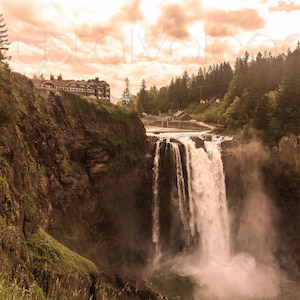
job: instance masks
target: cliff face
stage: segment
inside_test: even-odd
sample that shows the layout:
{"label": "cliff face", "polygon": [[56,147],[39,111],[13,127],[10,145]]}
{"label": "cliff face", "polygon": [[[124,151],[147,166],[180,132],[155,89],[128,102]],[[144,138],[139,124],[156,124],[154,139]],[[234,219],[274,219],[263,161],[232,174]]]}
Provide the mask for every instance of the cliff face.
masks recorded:
{"label": "cliff face", "polygon": [[[107,299],[113,299],[112,294],[119,293],[118,299],[143,299],[143,293],[150,299],[157,299],[145,286],[143,292],[122,280],[118,277],[101,275],[98,268],[104,271],[115,271],[127,275],[129,270],[137,270],[143,267],[148,253],[151,249],[151,188],[150,179],[146,170],[151,167],[145,154],[147,145],[144,128],[137,116],[109,103],[95,103],[76,95],[59,91],[35,90],[30,80],[18,74],[12,74],[12,91],[10,95],[11,103],[6,104],[8,117],[1,127],[0,144],[0,192],[1,270],[0,275],[9,281],[14,277],[28,289],[36,280],[40,293],[57,300],[55,293],[59,292],[67,297],[72,292],[72,299]],[[50,236],[45,231],[71,249],[92,260],[97,266],[82,258],[66,250]],[[82,266],[78,272],[76,265]]]}
{"label": "cliff face", "polygon": [[262,261],[274,259],[286,274],[296,280],[300,280],[300,241],[299,237],[300,227],[300,193],[299,148],[296,137],[290,136],[282,139],[277,147],[270,150],[257,142],[245,143],[239,142],[223,142],[223,157],[226,179],[227,197],[231,214],[234,250],[238,252],[245,251],[254,254]]}

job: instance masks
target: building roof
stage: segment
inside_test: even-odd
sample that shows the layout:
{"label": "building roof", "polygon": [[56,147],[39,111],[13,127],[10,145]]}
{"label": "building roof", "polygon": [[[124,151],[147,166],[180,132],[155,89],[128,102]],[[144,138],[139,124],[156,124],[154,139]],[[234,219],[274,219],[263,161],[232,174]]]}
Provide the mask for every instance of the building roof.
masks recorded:
{"label": "building roof", "polygon": [[[47,80],[43,81],[39,80],[39,83],[36,79],[36,84],[44,85],[46,84],[50,84],[50,82],[53,86],[62,87],[66,87],[72,85],[70,84],[74,84],[77,86],[84,85],[82,84],[86,85],[87,88],[92,88],[92,85],[96,83],[92,80],[85,81],[83,80],[77,80],[79,81],[71,80]],[[104,83],[108,86],[109,86],[106,82]],[[99,84],[96,85],[99,86]],[[102,85],[101,83],[100,85]]]}
{"label": "building roof", "polygon": [[183,111],[178,111],[173,115],[175,119],[183,119],[188,120],[192,119],[188,114]]}
{"label": "building roof", "polygon": [[55,79],[51,80],[51,79],[47,80],[35,79],[31,80],[36,87],[41,87],[46,88],[64,90],[70,91],[72,92],[83,93],[87,95],[94,96],[98,99],[102,99],[109,100],[110,98],[110,87],[107,82],[102,80],[100,82],[97,78],[95,79],[91,79],[86,81],[84,80],[59,80]]}

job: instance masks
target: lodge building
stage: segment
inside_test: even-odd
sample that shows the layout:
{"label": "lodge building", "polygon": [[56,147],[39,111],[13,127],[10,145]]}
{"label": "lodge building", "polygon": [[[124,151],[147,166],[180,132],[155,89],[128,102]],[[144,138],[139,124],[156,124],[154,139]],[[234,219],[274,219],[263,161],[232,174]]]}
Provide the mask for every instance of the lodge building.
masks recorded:
{"label": "lodge building", "polygon": [[94,79],[90,79],[86,81],[84,80],[76,80],[78,81],[72,80],[33,80],[35,85],[40,87],[50,89],[63,90],[71,92],[83,94],[90,97],[102,100],[110,101],[110,88],[109,84],[105,81],[99,79],[98,77]]}

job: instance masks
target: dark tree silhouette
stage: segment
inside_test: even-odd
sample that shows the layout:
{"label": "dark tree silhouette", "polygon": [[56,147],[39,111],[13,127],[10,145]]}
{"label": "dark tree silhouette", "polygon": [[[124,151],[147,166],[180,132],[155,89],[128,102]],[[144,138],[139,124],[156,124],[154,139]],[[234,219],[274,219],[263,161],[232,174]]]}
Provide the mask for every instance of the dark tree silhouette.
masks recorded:
{"label": "dark tree silhouette", "polygon": [[0,60],[2,61],[9,58],[10,57],[6,56],[6,52],[8,49],[9,44],[8,39],[7,29],[6,28],[6,23],[5,25],[3,14],[0,14]]}

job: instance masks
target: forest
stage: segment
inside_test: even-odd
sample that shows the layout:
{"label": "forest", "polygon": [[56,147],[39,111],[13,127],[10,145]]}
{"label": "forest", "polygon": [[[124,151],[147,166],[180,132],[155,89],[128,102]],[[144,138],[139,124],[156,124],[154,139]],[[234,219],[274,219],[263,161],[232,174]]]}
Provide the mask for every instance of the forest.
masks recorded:
{"label": "forest", "polygon": [[281,137],[288,134],[295,134],[298,138],[300,134],[300,41],[294,51],[289,50],[285,53],[274,55],[270,52],[259,53],[255,56],[250,58],[249,54],[245,52],[244,56],[236,59],[234,68],[227,62],[211,65],[208,69],[200,67],[197,73],[189,76],[186,70],[181,77],[173,78],[168,86],[158,89],[154,86],[147,90],[145,80],[142,81],[141,87],[136,99],[139,113],[155,114],[162,113],[172,113],[178,110],[184,110],[192,115],[196,119],[207,122],[221,124],[228,130],[241,132],[245,138],[255,136],[260,138],[267,144],[277,144]]}

